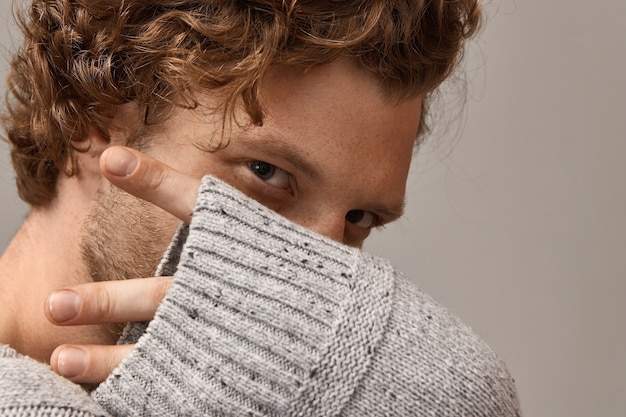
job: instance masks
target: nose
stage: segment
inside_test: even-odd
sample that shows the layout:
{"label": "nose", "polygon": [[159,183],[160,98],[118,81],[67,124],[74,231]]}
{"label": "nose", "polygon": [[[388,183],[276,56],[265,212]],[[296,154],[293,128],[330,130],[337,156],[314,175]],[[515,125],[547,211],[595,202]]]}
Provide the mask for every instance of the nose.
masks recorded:
{"label": "nose", "polygon": [[345,243],[345,213],[341,212],[327,213],[329,212],[324,213],[322,209],[322,212],[314,213],[310,213],[304,221],[300,222],[301,225],[319,234],[339,242]]}

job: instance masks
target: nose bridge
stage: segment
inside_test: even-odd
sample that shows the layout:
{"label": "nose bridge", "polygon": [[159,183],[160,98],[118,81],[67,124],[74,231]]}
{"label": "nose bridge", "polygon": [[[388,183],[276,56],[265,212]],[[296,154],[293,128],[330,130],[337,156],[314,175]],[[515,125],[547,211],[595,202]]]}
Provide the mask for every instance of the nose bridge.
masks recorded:
{"label": "nose bridge", "polygon": [[339,242],[344,242],[345,224],[345,212],[338,210],[331,210],[331,208],[318,206],[315,210],[311,210],[307,215],[305,220],[302,222],[305,227],[319,234]]}

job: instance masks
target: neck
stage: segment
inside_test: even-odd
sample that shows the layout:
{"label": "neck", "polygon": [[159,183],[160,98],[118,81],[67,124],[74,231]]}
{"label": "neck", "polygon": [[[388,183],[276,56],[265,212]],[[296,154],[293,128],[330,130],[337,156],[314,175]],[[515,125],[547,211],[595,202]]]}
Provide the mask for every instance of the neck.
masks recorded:
{"label": "neck", "polygon": [[0,343],[8,344],[19,352],[42,361],[47,361],[55,347],[62,343],[112,343],[111,336],[105,332],[101,326],[81,326],[81,328],[59,327],[49,323],[44,314],[44,303],[49,293],[58,288],[90,281],[80,253],[81,227],[87,210],[80,204],[64,204],[57,199],[49,207],[34,209],[19,230],[0,259],[0,306]]}

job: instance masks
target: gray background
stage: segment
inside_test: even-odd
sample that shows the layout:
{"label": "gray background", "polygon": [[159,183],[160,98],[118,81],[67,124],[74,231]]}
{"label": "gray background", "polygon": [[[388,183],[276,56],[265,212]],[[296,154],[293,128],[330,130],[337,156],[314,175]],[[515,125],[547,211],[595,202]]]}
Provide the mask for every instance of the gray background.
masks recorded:
{"label": "gray background", "polygon": [[[517,380],[525,416],[568,417],[622,416],[626,414],[626,304],[622,299],[626,291],[626,187],[623,180],[626,172],[626,81],[626,2],[619,0],[526,0],[518,2],[503,0],[488,4],[489,21],[482,35],[468,53],[469,97],[459,136],[453,129],[441,138],[432,138],[417,160],[409,181],[407,217],[374,237],[368,248],[389,258],[421,287],[462,317],[504,357]],[[24,216],[25,207],[17,201],[5,145],[0,152],[0,197],[3,205],[0,221],[0,248],[4,248]],[[11,27],[2,26],[0,54],[6,58]],[[0,0],[1,21],[6,23],[11,1]],[[0,67],[4,76],[7,67],[4,59]]]}

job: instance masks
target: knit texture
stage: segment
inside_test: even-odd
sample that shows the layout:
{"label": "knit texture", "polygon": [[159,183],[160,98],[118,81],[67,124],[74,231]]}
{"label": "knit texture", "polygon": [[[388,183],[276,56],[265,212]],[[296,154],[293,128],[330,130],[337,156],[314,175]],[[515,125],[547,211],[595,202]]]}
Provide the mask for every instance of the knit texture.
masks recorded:
{"label": "knit texture", "polygon": [[292,223],[221,182],[208,177],[203,180],[190,228],[182,227],[159,268],[162,274],[176,273],[172,286],[150,325],[135,325],[124,336],[131,342],[145,331],[130,355],[92,395],[113,415],[169,416],[173,415],[250,416],[467,416],[504,417],[521,415],[514,385],[503,363],[467,326],[413,286],[386,261],[326,239]]}
{"label": "knit texture", "polygon": [[0,345],[0,417],[86,417],[109,416],[81,387],[55,374],[49,367],[30,358],[20,355],[8,346]]}

